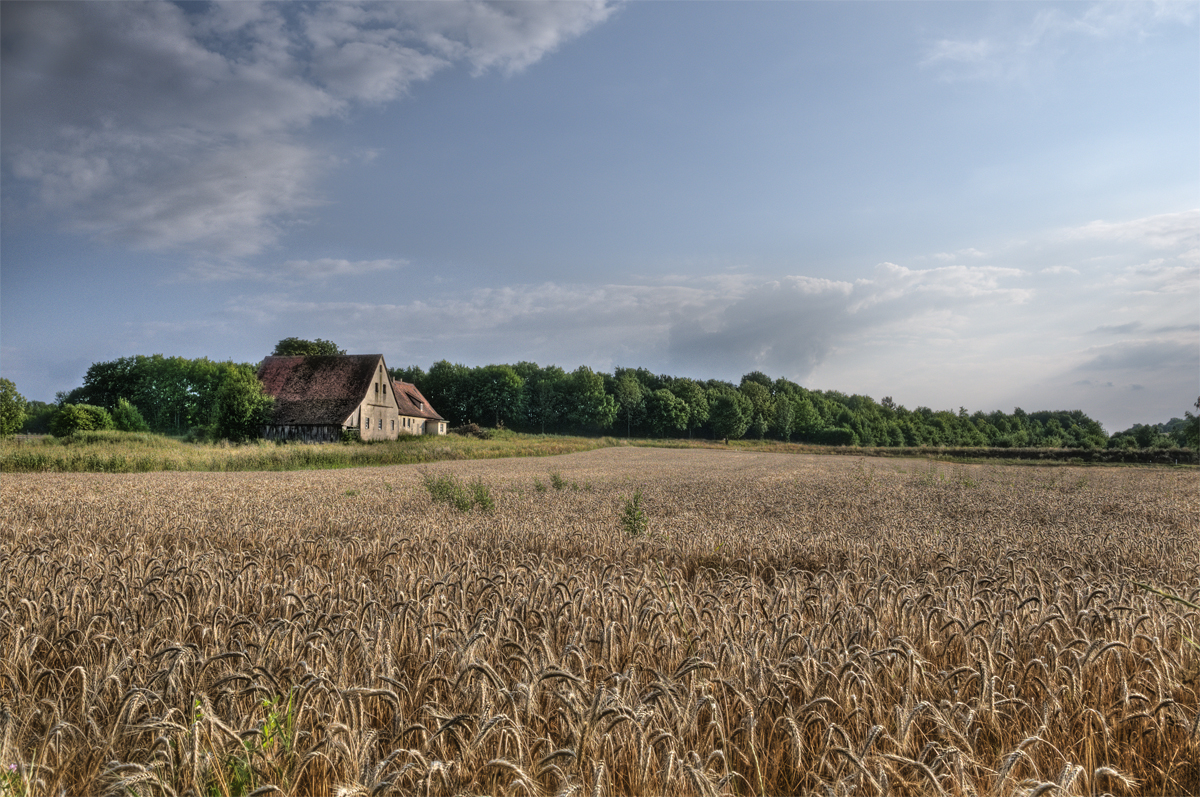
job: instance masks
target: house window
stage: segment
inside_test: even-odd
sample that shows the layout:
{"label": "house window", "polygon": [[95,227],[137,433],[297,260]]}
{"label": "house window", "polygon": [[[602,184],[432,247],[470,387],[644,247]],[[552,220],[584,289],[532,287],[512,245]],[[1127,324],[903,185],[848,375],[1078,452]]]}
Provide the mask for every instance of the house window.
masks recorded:
{"label": "house window", "polygon": [[394,431],[395,429],[395,422],[394,418],[391,422],[391,430]]}
{"label": "house window", "polygon": [[368,416],[365,420],[365,427],[368,429],[372,428],[371,427],[371,420]]}

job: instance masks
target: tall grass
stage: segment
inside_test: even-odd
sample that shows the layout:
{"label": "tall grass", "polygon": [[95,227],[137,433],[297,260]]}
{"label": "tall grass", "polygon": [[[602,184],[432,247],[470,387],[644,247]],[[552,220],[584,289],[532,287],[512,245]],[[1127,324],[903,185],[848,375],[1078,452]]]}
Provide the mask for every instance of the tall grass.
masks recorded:
{"label": "tall grass", "polygon": [[159,471],[275,471],[340,468],[379,465],[416,464],[452,460],[556,455],[616,445],[614,438],[547,437],[504,432],[494,434],[487,440],[457,436],[405,436],[395,441],[345,444],[279,444],[269,441],[258,441],[243,445],[224,443],[189,443],[160,435],[104,431],[83,433],[64,438],[49,437],[0,440],[0,472],[92,472],[129,473]]}

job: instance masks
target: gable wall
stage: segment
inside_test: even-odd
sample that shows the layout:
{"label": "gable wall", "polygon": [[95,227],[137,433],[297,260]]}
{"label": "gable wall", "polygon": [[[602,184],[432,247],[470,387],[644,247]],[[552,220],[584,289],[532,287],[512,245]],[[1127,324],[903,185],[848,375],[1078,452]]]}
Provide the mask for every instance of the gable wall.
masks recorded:
{"label": "gable wall", "polygon": [[387,375],[382,358],[376,369],[372,382],[359,406],[348,420],[347,427],[358,428],[362,440],[395,440],[401,432],[401,423],[391,381]]}

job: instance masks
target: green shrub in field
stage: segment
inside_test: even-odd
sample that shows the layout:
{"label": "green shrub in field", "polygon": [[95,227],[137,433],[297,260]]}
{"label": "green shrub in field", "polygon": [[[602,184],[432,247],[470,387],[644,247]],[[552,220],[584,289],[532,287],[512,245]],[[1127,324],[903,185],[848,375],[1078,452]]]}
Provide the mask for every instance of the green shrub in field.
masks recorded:
{"label": "green shrub in field", "polygon": [[491,495],[489,486],[478,480],[467,487],[462,484],[451,474],[435,477],[427,473],[423,476],[425,485],[434,503],[445,503],[463,512],[469,511],[473,506],[482,511],[490,512],[494,510],[494,500]]}
{"label": "green shrub in field", "polygon": [[562,490],[568,485],[567,481],[562,477],[560,473],[555,471],[549,473],[550,484],[557,490]]}
{"label": "green shrub in field", "polygon": [[482,511],[491,512],[495,509],[494,501],[491,495],[489,487],[480,480],[476,480],[472,485],[472,493],[475,506]]}
{"label": "green shrub in field", "polygon": [[113,429],[114,425],[113,418],[105,408],[84,404],[63,404],[50,422],[51,433],[58,437],[65,437],[76,433],[96,430]]}
{"label": "green shrub in field", "polygon": [[639,487],[635,492],[633,496],[625,501],[621,517],[621,526],[627,537],[634,538],[644,535],[648,527],[648,519],[641,505],[642,493]]}
{"label": "green shrub in field", "polygon": [[116,407],[111,414],[115,429],[126,432],[150,432],[150,427],[137,408],[124,398],[120,398]]}

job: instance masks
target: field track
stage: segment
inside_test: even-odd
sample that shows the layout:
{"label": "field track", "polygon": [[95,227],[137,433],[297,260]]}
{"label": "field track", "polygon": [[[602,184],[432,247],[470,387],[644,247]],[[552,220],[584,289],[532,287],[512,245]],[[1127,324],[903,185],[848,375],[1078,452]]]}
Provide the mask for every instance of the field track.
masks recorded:
{"label": "field track", "polygon": [[[1200,794],[1200,649],[1200,611],[1136,585],[1140,583],[1200,603],[1200,473],[1185,470],[944,464],[927,461],[620,447],[555,457],[275,473],[5,474],[0,489],[0,795],[15,794],[833,794]],[[442,475],[487,500],[466,511],[432,500],[426,483]],[[630,521],[630,503],[639,492],[645,525]]]}

